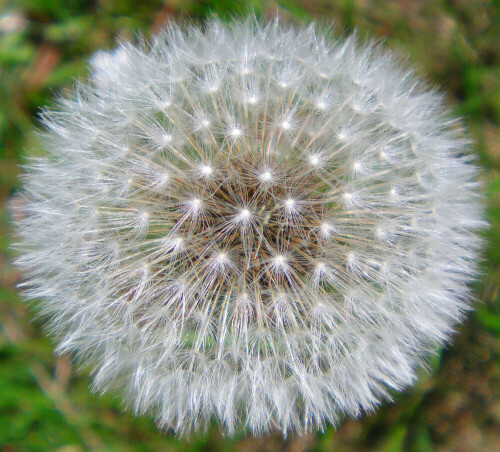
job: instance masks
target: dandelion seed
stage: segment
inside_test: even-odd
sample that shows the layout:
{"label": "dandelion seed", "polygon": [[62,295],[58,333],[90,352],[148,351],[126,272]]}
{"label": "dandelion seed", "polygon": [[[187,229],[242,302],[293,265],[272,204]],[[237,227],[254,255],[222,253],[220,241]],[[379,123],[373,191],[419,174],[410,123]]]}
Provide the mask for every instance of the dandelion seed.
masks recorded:
{"label": "dandelion seed", "polygon": [[354,38],[332,43],[315,28],[286,28],[277,21],[263,26],[252,19],[228,25],[213,19],[203,29],[192,27],[185,31],[172,23],[148,45],[123,44],[114,52],[99,52],[92,60],[89,83],[79,83],[72,97],[60,100],[58,107],[43,114],[48,155],[35,158],[26,168],[23,208],[16,220],[19,237],[17,264],[23,272],[26,298],[37,299],[59,343],[58,352],[72,352],[94,375],[94,387],[102,392],[120,390],[134,411],[154,415],[160,427],[184,434],[207,428],[214,417],[230,434],[245,427],[257,435],[278,427],[285,434],[318,430],[346,415],[358,416],[388,398],[389,391],[411,385],[428,349],[444,343],[470,306],[468,283],[476,277],[481,241],[476,232],[485,226],[475,167],[461,131],[454,127],[440,98],[377,46],[356,44]]}
{"label": "dandelion seed", "polygon": [[317,166],[318,165],[320,160],[318,156],[314,155],[312,156],[311,156],[309,160],[310,160],[310,161],[313,166]]}
{"label": "dandelion seed", "polygon": [[327,222],[323,222],[320,227],[320,229],[322,236],[326,238],[330,237],[330,236],[335,229],[331,224]]}
{"label": "dandelion seed", "polygon": [[236,139],[237,138],[241,137],[242,133],[242,131],[241,129],[237,127],[233,127],[229,132],[231,137]]}
{"label": "dandelion seed", "polygon": [[296,202],[294,199],[290,198],[286,200],[285,203],[284,203],[287,210],[287,211],[291,212],[295,210],[296,210]]}
{"label": "dandelion seed", "polygon": [[250,210],[246,209],[242,209],[239,214],[238,217],[241,221],[245,223],[249,221],[251,217],[251,213]]}
{"label": "dandelion seed", "polygon": [[291,125],[289,121],[285,120],[281,123],[281,128],[284,130],[289,130],[291,127]]}
{"label": "dandelion seed", "polygon": [[213,172],[213,170],[211,166],[207,165],[203,165],[200,167],[200,171],[201,175],[208,178]]}
{"label": "dandelion seed", "polygon": [[271,181],[273,177],[271,172],[269,171],[265,171],[260,174],[260,178],[262,182],[269,182]]}

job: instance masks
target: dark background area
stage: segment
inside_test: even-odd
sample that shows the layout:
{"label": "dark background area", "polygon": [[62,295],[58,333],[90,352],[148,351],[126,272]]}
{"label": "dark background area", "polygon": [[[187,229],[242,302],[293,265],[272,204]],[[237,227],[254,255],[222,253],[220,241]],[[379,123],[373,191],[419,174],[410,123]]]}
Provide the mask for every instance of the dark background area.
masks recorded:
{"label": "dark background area", "polygon": [[[500,451],[500,358],[500,2],[493,0],[406,0],[232,1],[32,0],[0,1],[0,451],[57,451],[61,452],[100,451],[325,451]],[[40,146],[35,133],[37,112],[57,94],[70,87],[74,78],[86,76],[88,56],[96,49],[113,49],[117,39],[133,39],[139,30],[149,36],[171,20],[201,20],[212,13],[228,18],[253,12],[262,19],[274,18],[278,10],[284,21],[299,22],[315,20],[321,25],[332,26],[340,37],[357,30],[359,38],[383,39],[387,46],[407,59],[428,82],[441,87],[453,109],[464,118],[478,156],[487,203],[487,215],[492,227],[485,233],[487,240],[481,279],[473,286],[478,308],[458,330],[451,345],[429,361],[428,369],[413,388],[395,396],[394,402],[359,420],[345,420],[335,432],[331,427],[322,433],[283,439],[279,433],[261,438],[244,437],[224,438],[215,426],[206,434],[183,440],[158,432],[152,420],[123,412],[119,398],[113,395],[99,396],[88,390],[90,380],[86,374],[79,375],[68,356],[55,357],[52,353],[54,345],[43,333],[30,308],[16,294],[15,286],[21,276],[12,266],[12,253],[8,247],[13,234],[8,222],[7,206],[19,185],[19,164],[31,153],[38,152]]]}

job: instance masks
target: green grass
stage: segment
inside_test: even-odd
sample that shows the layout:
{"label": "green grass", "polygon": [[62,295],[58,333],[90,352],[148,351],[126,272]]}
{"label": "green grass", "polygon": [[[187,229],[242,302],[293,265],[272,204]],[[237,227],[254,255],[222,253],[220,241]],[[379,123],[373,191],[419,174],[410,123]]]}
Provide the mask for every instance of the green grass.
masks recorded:
{"label": "green grass", "polygon": [[[494,390],[500,386],[500,80],[500,3],[495,0],[391,0],[255,1],[243,2],[232,0],[209,1],[57,0],[0,0],[0,416],[0,451],[183,451],[336,451],[432,451],[436,450],[485,451],[499,450],[500,400]],[[37,111],[60,91],[71,86],[72,78],[85,76],[87,58],[95,49],[112,48],[117,39],[133,38],[137,31],[151,33],[168,20],[201,19],[213,13],[226,17],[254,12],[262,18],[273,17],[278,9],[284,20],[299,21],[316,19],[320,24],[331,25],[340,36],[356,30],[361,38],[372,37],[385,40],[387,46],[406,57],[430,83],[441,86],[452,108],[464,117],[481,165],[491,228],[485,233],[487,244],[481,280],[473,286],[478,300],[477,310],[459,329],[451,346],[429,360],[429,373],[423,373],[416,386],[396,396],[395,402],[358,421],[346,420],[336,432],[331,427],[321,434],[283,440],[278,434],[262,438],[241,437],[225,440],[215,427],[206,435],[182,441],[158,432],[150,419],[124,413],[118,399],[110,395],[101,397],[89,392],[90,379],[86,374],[79,375],[68,357],[53,357],[53,345],[43,334],[41,325],[33,319],[33,312],[19,299],[14,288],[19,276],[11,264],[10,233],[6,206],[19,184],[17,165],[39,146],[34,134]]]}

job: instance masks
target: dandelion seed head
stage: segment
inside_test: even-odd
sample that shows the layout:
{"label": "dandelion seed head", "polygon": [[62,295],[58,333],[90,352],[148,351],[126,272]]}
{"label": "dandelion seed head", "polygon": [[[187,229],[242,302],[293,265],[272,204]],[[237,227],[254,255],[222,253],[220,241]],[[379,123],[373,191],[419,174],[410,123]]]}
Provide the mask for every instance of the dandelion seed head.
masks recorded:
{"label": "dandelion seed head", "polygon": [[317,28],[286,28],[277,21],[264,25],[253,19],[226,24],[213,19],[202,28],[170,25],[147,45],[122,44],[114,52],[100,52],[92,59],[90,81],[76,84],[73,96],[60,100],[57,107],[44,113],[46,156],[37,157],[26,169],[22,215],[18,215],[18,265],[25,277],[26,298],[37,299],[59,343],[58,352],[71,352],[92,371],[96,390],[119,390],[137,413],[152,413],[161,428],[184,434],[207,427],[214,417],[230,434],[243,427],[258,435],[277,427],[284,433],[313,431],[338,422],[343,415],[359,416],[413,382],[427,350],[444,342],[470,307],[468,283],[477,276],[476,261],[482,247],[477,231],[485,226],[476,170],[461,131],[452,124],[440,97],[376,45],[358,45],[354,38],[330,42]]}

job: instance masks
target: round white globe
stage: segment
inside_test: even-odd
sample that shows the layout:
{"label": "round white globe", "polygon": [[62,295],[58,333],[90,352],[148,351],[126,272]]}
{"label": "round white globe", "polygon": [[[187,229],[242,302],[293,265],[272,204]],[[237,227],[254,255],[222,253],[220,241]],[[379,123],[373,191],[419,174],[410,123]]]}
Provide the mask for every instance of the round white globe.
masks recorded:
{"label": "round white globe", "polygon": [[26,297],[39,300],[61,352],[70,351],[93,368],[94,386],[102,391],[120,388],[138,413],[153,412],[160,426],[182,433],[205,427],[214,415],[230,433],[244,426],[256,434],[274,428],[298,433],[337,423],[340,414],[357,416],[414,381],[415,371],[430,349],[446,340],[469,306],[468,282],[474,277],[480,243],[476,231],[484,225],[478,186],[467,143],[443,107],[440,95],[424,86],[410,71],[401,68],[392,56],[375,46],[327,39],[318,29],[281,27],[277,22],[262,26],[253,20],[227,25],[213,19],[203,29],[171,25],[148,45],[121,44],[114,52],[100,52],[93,57],[89,81],[77,83],[73,95],[43,114],[47,154],[26,166],[24,219],[19,220],[18,264],[26,276]]}

